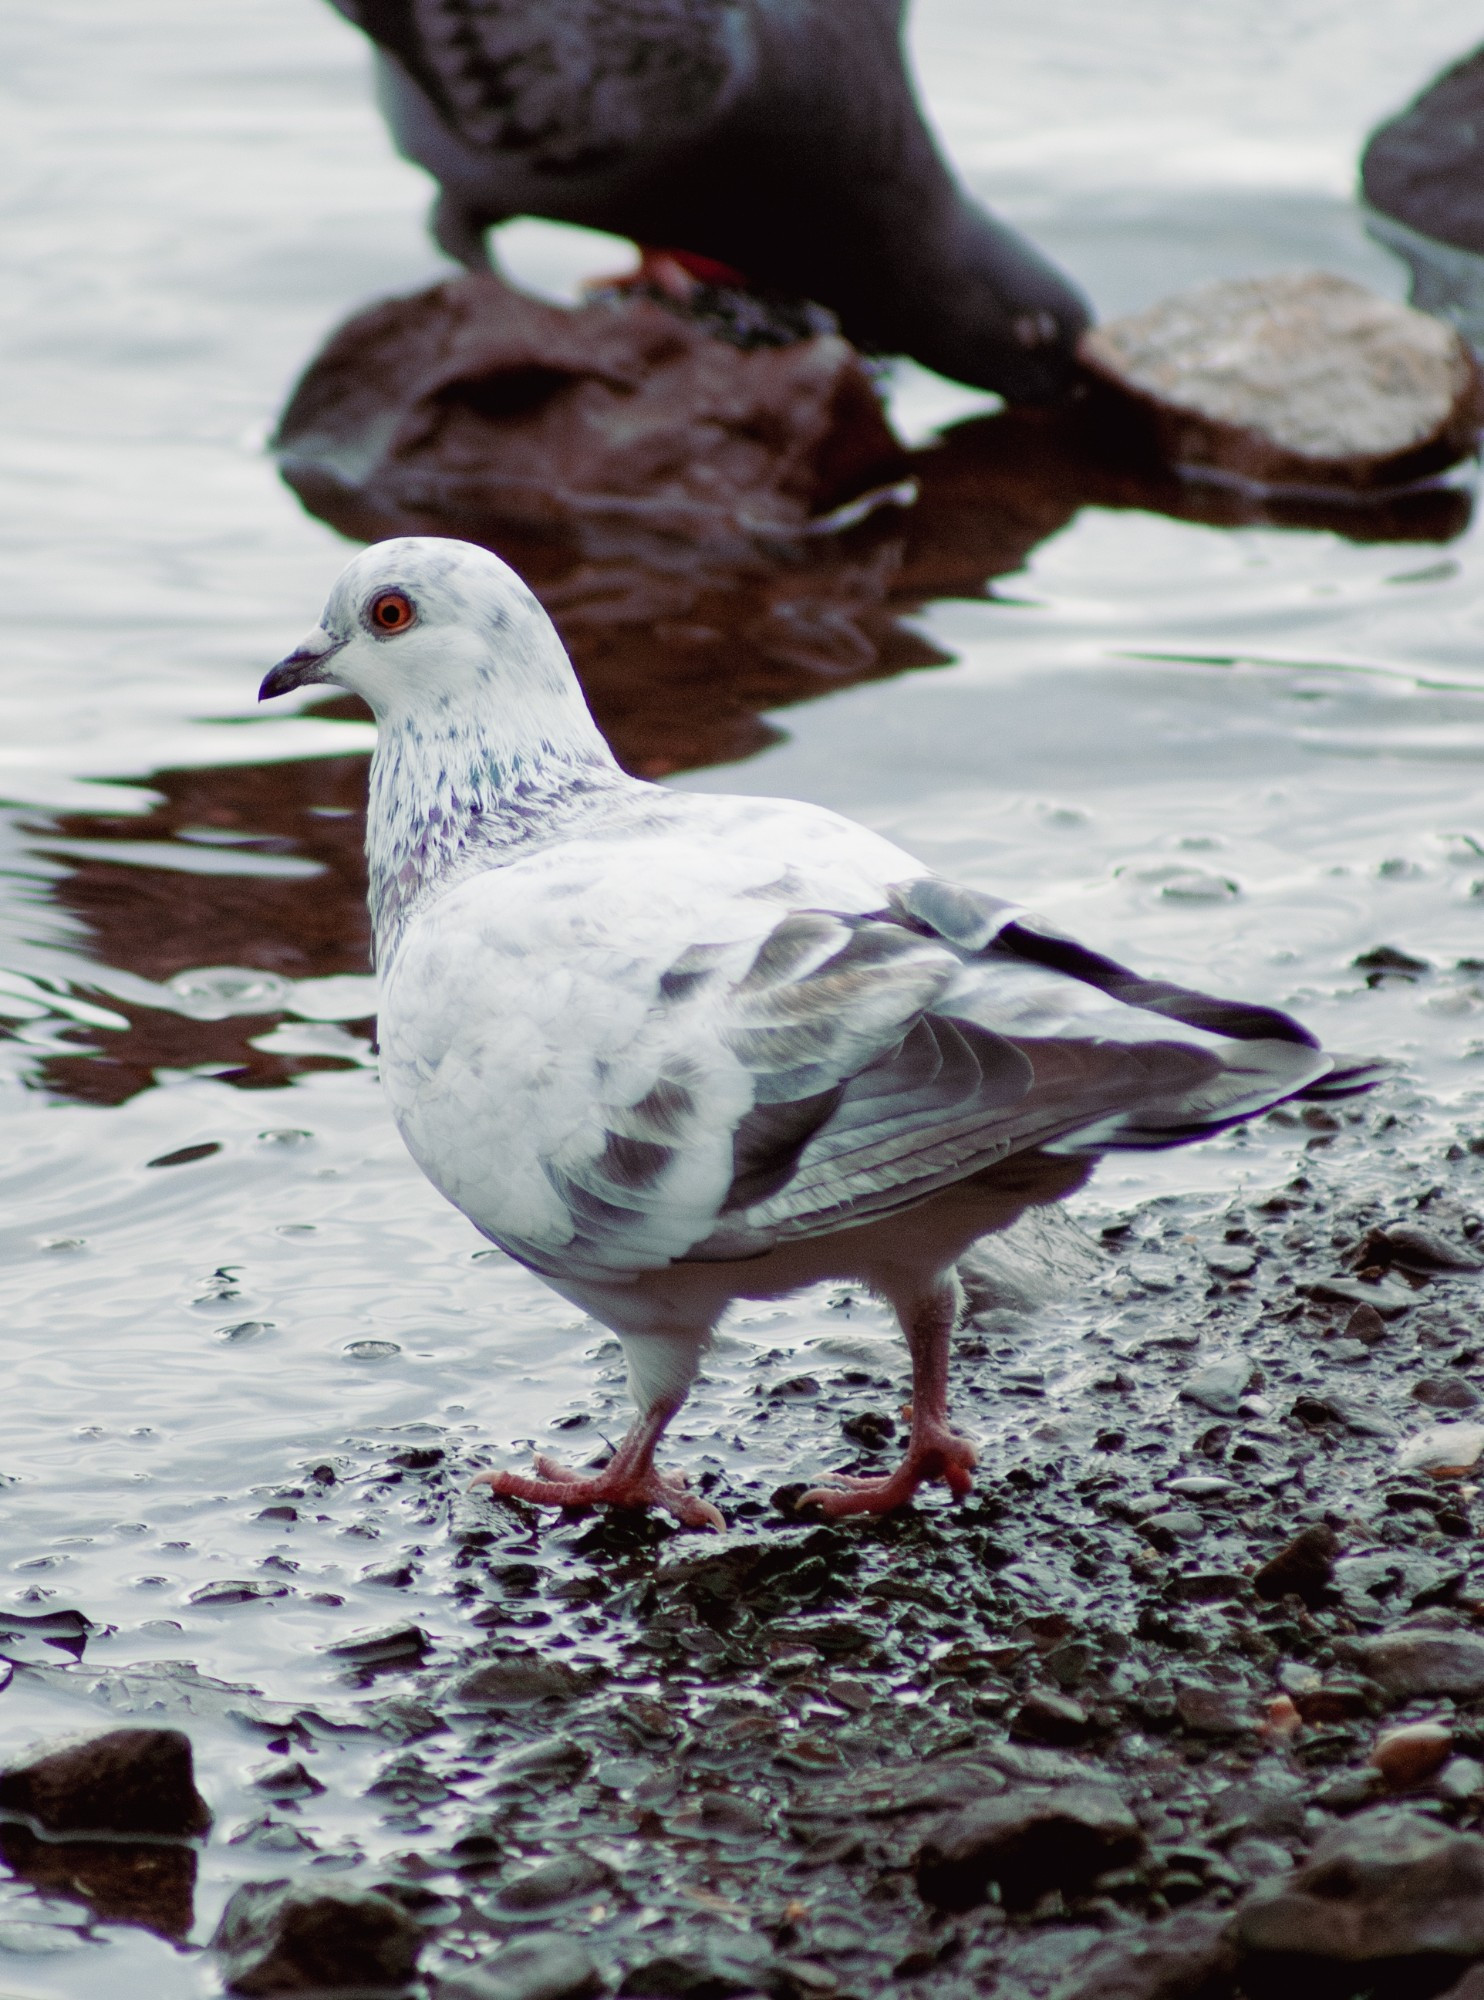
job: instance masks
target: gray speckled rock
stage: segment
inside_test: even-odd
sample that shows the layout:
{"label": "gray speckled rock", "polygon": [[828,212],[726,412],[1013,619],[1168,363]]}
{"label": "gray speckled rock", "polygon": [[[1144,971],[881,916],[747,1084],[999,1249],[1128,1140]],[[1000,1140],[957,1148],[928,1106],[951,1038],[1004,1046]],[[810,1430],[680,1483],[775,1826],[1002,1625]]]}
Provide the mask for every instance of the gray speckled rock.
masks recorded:
{"label": "gray speckled rock", "polygon": [[1364,1967],[1377,1978],[1409,1968],[1418,1974],[1416,1986],[1386,1990],[1436,1991],[1438,1961],[1464,1961],[1484,1955],[1484,1839],[1472,1834],[1458,1834],[1393,1808],[1368,1811],[1324,1834],[1306,1865],[1288,1877],[1259,1883],[1236,1915],[1233,1932],[1249,1963],[1336,1961]]}
{"label": "gray speckled rock", "polygon": [[1484,414],[1484,386],[1468,346],[1452,326],[1329,273],[1301,272],[1211,284],[1091,330],[1081,339],[1080,358],[1104,398],[1123,398],[1125,415],[1162,459],[1192,474],[1260,486],[1362,492],[1394,487],[1440,471],[1473,451]]}
{"label": "gray speckled rock", "polygon": [[1345,1642],[1343,1654],[1395,1699],[1432,1695],[1474,1697],[1484,1693],[1484,1638],[1469,1632],[1406,1628]]}

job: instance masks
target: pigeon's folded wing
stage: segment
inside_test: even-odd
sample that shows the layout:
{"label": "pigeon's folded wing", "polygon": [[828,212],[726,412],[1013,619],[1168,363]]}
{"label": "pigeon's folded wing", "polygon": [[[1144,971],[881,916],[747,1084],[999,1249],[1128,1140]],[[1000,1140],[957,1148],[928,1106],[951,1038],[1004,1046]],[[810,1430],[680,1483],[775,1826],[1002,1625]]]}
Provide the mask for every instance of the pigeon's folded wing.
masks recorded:
{"label": "pigeon's folded wing", "polygon": [[532,6],[529,0],[333,0],[336,7],[394,57],[425,93],[447,128],[470,146],[514,152],[556,175],[613,166],[638,147],[648,149],[701,126],[726,101],[751,60],[745,12],[727,0],[562,0],[561,6]]}

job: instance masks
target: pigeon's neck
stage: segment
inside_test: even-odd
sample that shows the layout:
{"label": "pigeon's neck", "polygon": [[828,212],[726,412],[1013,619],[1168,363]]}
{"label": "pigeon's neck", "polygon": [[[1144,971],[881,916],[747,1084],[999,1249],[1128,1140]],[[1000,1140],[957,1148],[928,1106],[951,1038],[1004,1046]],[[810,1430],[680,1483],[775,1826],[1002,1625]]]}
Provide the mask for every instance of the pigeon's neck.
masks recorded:
{"label": "pigeon's neck", "polygon": [[504,741],[456,714],[418,721],[382,718],[371,773],[367,820],[369,895],[378,965],[387,965],[410,918],[425,901],[466,874],[495,866],[527,847],[563,837],[581,821],[636,785],[615,762],[604,740],[584,710],[580,726],[562,729],[557,740]]}

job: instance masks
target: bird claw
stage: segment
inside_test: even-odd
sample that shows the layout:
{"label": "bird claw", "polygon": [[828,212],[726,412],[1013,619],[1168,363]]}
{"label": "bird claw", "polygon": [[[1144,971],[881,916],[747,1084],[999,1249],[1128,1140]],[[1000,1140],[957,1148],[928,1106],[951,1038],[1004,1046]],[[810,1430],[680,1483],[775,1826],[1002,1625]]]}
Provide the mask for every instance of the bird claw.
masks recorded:
{"label": "bird claw", "polygon": [[941,1479],[956,1500],[964,1498],[972,1488],[971,1472],[978,1462],[978,1450],[971,1441],[942,1426],[913,1441],[903,1461],[891,1475],[830,1475],[830,1483],[805,1491],[795,1506],[814,1506],[835,1520],[858,1514],[883,1515],[911,1502],[920,1484]]}
{"label": "bird claw", "polygon": [[517,1498],[539,1505],[582,1510],[601,1505],[640,1510],[659,1506],[674,1515],[684,1527],[720,1531],[727,1525],[718,1509],[690,1492],[684,1475],[664,1475],[651,1466],[645,1470],[606,1468],[596,1474],[578,1474],[545,1457],[536,1457],[537,1478],[501,1471],[479,1474],[470,1486],[488,1486],[494,1496]]}

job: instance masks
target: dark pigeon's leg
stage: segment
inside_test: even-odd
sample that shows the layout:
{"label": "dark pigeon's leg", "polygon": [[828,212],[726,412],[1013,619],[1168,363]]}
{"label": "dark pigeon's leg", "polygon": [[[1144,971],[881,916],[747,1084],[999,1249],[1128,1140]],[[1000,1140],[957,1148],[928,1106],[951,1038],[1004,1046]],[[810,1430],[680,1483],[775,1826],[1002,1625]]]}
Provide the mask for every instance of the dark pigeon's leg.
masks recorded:
{"label": "dark pigeon's leg", "polygon": [[913,1366],[913,1396],[910,1434],[906,1456],[893,1474],[877,1477],[831,1476],[834,1483],[805,1492],[797,1505],[814,1505],[833,1518],[857,1514],[885,1514],[909,1502],[920,1484],[938,1479],[947,1484],[955,1498],[963,1498],[972,1487],[971,1472],[979,1456],[972,1442],[953,1430],[948,1421],[947,1390],[950,1343],[961,1305],[961,1292],[951,1275],[918,1302],[909,1315],[902,1315]]}

